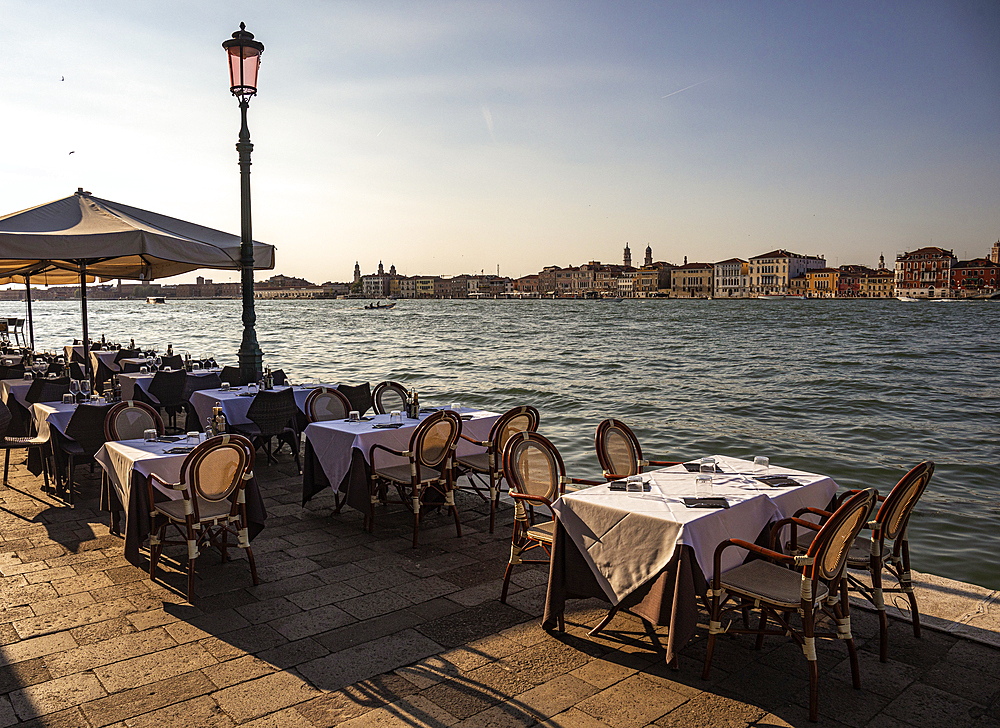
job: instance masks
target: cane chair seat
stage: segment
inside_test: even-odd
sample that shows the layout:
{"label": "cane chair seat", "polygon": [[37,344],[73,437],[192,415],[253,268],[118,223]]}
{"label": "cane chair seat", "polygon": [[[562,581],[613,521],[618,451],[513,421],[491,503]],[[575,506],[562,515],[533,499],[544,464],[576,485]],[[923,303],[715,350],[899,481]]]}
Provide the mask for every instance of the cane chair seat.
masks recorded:
{"label": "cane chair seat", "polygon": [[[800,573],[757,558],[722,574],[721,581],[722,586],[726,591],[739,594],[790,609],[796,608],[800,605],[802,577]],[[828,587],[824,584],[819,584],[815,596],[817,601],[825,600],[829,593]]]}
{"label": "cane chair seat", "polygon": [[[395,465],[393,466],[380,466],[377,470],[378,477],[398,484],[411,484],[413,476],[409,465]],[[439,481],[444,477],[440,469],[424,466],[420,471],[419,483],[427,483]]]}
{"label": "cane chair seat", "polygon": [[[209,501],[200,497],[196,498],[198,502],[198,512],[202,520],[215,520],[228,515],[231,509],[229,501]],[[153,509],[174,521],[183,522],[185,518],[185,504],[183,500],[170,500],[154,503]]]}
{"label": "cane chair seat", "polygon": [[468,468],[477,473],[488,474],[490,471],[491,460],[489,454],[485,453],[475,453],[459,456],[456,459],[459,464]]}
{"label": "cane chair seat", "polygon": [[554,539],[556,520],[551,520],[543,523],[528,527],[525,532],[527,537],[533,540],[552,544]]}

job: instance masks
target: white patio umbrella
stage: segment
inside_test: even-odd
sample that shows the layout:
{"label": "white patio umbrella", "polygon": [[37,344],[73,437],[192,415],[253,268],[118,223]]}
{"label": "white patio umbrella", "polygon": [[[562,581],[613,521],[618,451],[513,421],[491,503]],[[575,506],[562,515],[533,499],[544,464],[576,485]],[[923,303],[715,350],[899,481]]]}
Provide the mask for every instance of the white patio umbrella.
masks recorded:
{"label": "white patio umbrella", "polygon": [[[240,270],[240,237],[200,225],[95,197],[80,188],[74,195],[0,217],[0,280],[11,277],[33,277],[44,273],[59,281],[65,273],[79,275],[84,343],[89,341],[86,302],[86,281],[88,275],[106,279],[155,280],[204,268]],[[275,247],[254,241],[254,269],[274,269]],[[88,370],[90,357],[84,357]]]}

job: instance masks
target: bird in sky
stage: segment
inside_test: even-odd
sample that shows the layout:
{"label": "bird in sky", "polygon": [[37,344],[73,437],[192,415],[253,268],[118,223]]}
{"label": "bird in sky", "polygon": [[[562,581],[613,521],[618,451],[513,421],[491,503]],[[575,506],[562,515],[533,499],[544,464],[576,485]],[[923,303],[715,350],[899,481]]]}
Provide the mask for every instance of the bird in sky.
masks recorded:
{"label": "bird in sky", "polygon": [[74,151],[70,151],[69,154],[70,155],[74,154],[75,153],[75,149]]}
{"label": "bird in sky", "polygon": [[65,77],[63,75],[60,80],[63,81],[65,81]]}

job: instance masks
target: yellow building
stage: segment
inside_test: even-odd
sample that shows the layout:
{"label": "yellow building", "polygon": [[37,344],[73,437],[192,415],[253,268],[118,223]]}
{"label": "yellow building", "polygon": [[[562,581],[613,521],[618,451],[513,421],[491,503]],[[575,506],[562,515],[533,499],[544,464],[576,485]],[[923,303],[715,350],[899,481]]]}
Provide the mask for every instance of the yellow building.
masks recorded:
{"label": "yellow building", "polygon": [[829,298],[836,297],[841,273],[840,269],[828,268],[818,268],[820,269],[806,270],[805,276],[807,283],[805,296],[813,298]]}

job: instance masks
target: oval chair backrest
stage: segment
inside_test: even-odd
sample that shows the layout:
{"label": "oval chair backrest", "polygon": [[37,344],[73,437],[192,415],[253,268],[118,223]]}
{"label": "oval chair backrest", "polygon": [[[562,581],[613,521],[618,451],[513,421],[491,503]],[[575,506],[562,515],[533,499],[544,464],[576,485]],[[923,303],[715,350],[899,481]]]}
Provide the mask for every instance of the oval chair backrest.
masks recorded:
{"label": "oval chair backrest", "polygon": [[310,422],[315,422],[347,419],[350,411],[350,403],[344,395],[334,389],[326,387],[318,387],[310,392],[305,403],[305,411]]}
{"label": "oval chair backrest", "polygon": [[401,384],[391,381],[383,381],[374,387],[372,391],[373,408],[377,414],[386,414],[392,411],[398,411],[402,412],[405,407],[407,396],[407,390]]}
{"label": "oval chair backrest", "polygon": [[105,421],[105,439],[114,441],[138,439],[142,438],[145,430],[154,428],[160,436],[164,433],[164,425],[160,416],[153,408],[142,402],[129,400],[117,403],[109,409]]}
{"label": "oval chair backrest", "polygon": [[630,428],[622,422],[615,419],[606,419],[599,424],[595,438],[595,447],[599,461],[603,470],[607,473],[611,473],[623,478],[629,476],[639,474],[642,469],[640,464],[642,460],[641,448],[636,437]]}
{"label": "oval chair backrest", "polygon": [[502,458],[504,475],[509,485],[521,494],[539,496],[551,502],[561,494],[565,468],[561,457],[554,445],[546,438],[536,432],[525,431],[512,435],[505,447]]}
{"label": "oval chair backrest", "polygon": [[532,406],[519,406],[509,410],[496,421],[491,429],[489,441],[493,450],[497,456],[497,468],[503,467],[499,460],[509,439],[518,432],[537,431],[539,425],[540,417],[537,409]]}
{"label": "oval chair backrest", "polygon": [[[181,482],[187,484],[195,497],[192,506],[196,519],[200,517],[198,509],[198,498],[215,502],[229,498],[244,480],[244,475],[251,475],[254,461],[253,447],[249,440],[239,435],[226,434],[211,438],[200,444],[185,458],[181,473]],[[233,510],[238,505],[234,501]]]}
{"label": "oval chair backrest", "polygon": [[419,465],[435,468],[440,467],[453,452],[461,434],[462,424],[460,416],[450,410],[442,410],[432,414],[422,421],[414,431],[410,439],[409,450],[414,453]]}
{"label": "oval chair backrest", "polygon": [[934,471],[934,463],[926,460],[910,470],[892,489],[881,506],[876,516],[876,521],[881,524],[881,535],[883,539],[893,540],[903,533],[914,508],[917,502],[926,488]]}
{"label": "oval chair backrest", "polygon": [[860,491],[845,502],[829,517],[813,540],[806,554],[814,559],[811,571],[812,578],[829,581],[839,576],[845,566],[850,548],[858,534],[868,521],[877,500],[877,492],[874,488]]}

